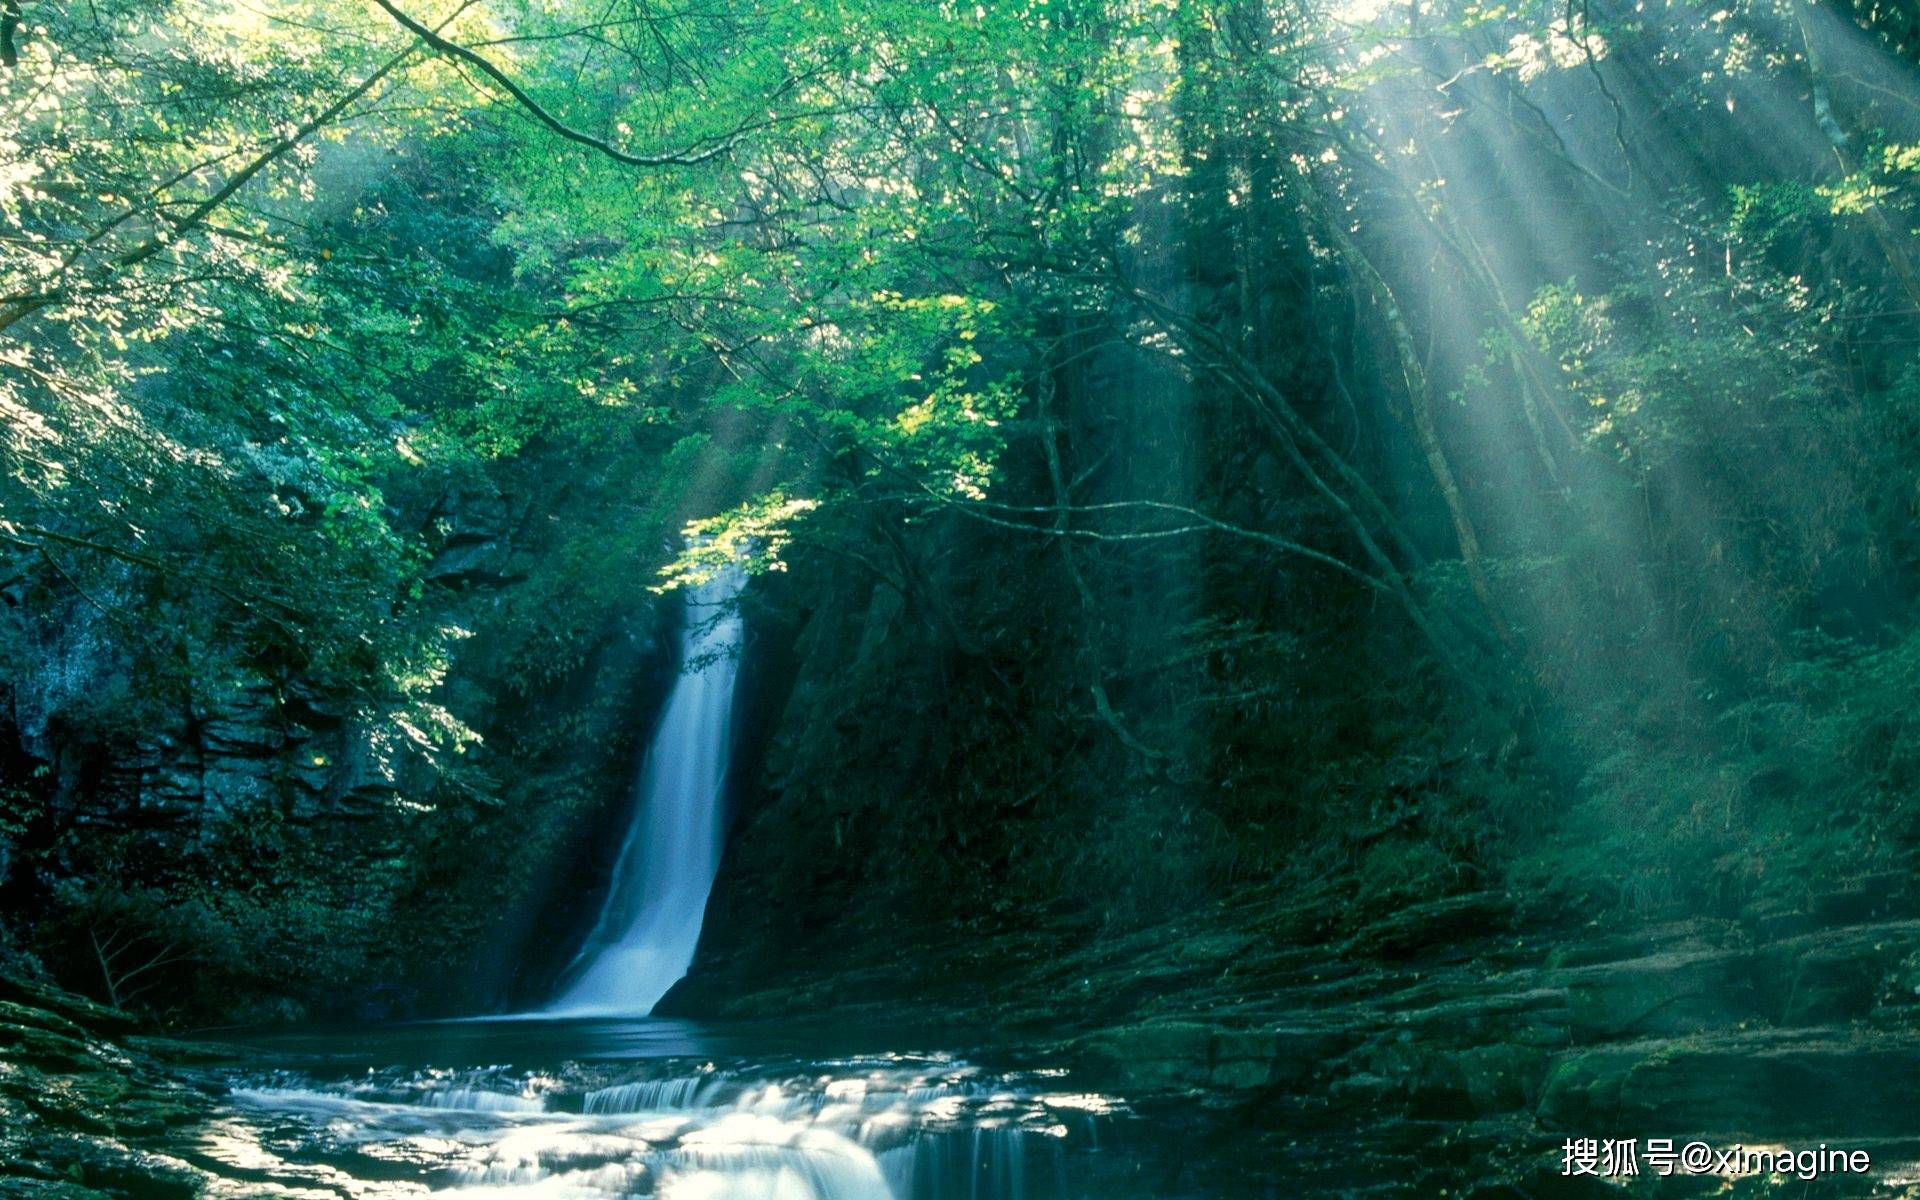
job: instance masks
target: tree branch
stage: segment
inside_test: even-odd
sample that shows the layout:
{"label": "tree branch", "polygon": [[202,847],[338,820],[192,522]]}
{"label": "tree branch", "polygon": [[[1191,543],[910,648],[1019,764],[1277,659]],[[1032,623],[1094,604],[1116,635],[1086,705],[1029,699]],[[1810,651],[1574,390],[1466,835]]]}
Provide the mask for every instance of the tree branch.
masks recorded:
{"label": "tree branch", "polygon": [[[649,168],[698,165],[727,154],[741,137],[770,123],[765,121],[744,123],[720,138],[717,143],[704,150],[689,150],[657,155],[639,155],[623,150],[603,139],[570,126],[546,108],[489,59],[470,48],[449,40],[406,14],[389,0],[374,0],[390,16],[434,50],[472,66],[504,90],[520,107],[558,136],[594,150],[624,165]],[[791,90],[797,80],[790,76],[770,93],[773,99]]]}
{"label": "tree branch", "polygon": [[[415,53],[411,45],[301,125],[235,172],[223,185],[183,217],[172,221],[172,228],[156,234],[112,260],[113,271],[137,265],[156,254],[203,221],[256,176],[371,91]],[[62,293],[54,293],[46,296],[27,298],[0,312],[0,331],[64,298]],[[445,22],[450,23],[466,4]]]}

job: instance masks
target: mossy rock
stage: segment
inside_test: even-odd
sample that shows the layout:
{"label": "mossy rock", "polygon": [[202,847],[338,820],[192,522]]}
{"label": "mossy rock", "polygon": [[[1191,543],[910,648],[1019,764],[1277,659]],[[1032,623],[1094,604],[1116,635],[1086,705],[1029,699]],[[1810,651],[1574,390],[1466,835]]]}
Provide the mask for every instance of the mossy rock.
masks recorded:
{"label": "mossy rock", "polygon": [[204,1189],[205,1177],[181,1162],[98,1138],[70,1137],[46,1141],[34,1148],[37,1165],[48,1172],[47,1179],[79,1187],[94,1194],[103,1194],[126,1200],[194,1200]]}
{"label": "mossy rock", "polygon": [[119,1034],[132,1033],[140,1027],[138,1019],[120,1009],[112,1008],[48,985],[0,974],[0,1000],[10,1001],[30,1009],[60,1017],[73,1024],[97,1034]]}
{"label": "mossy rock", "polygon": [[1351,1037],[1336,1030],[1308,1028],[1234,1027],[1200,1021],[1163,1019],[1099,1031],[1075,1042],[1068,1051],[1092,1077],[1111,1081],[1128,1093],[1206,1088],[1232,1091],[1281,1086],[1303,1087],[1322,1072],[1327,1062],[1352,1042]]}
{"label": "mossy rock", "polygon": [[1674,1036],[1737,1025],[1741,1021],[1766,1019],[1769,1014],[1763,991],[1755,985],[1756,956],[1744,951],[1667,952],[1642,958],[1552,972],[1546,981],[1566,992],[1568,1018],[1573,1036],[1580,1041],[1600,1041],[1657,1035]]}
{"label": "mossy rock", "polygon": [[1489,935],[1511,930],[1515,910],[1511,898],[1504,893],[1488,891],[1464,894],[1411,904],[1361,928],[1347,944],[1346,953],[1376,958],[1395,959],[1432,955],[1443,956],[1463,954],[1467,947],[1480,943]]}
{"label": "mossy rock", "polygon": [[1920,1135],[1920,1040],[1890,1035],[1849,1034],[1834,1030],[1807,1030],[1681,1041],[1654,1040],[1565,1054],[1552,1066],[1537,1112],[1548,1128],[1669,1136],[1685,1133],[1749,1139]]}
{"label": "mossy rock", "polygon": [[114,1200],[108,1193],[81,1184],[72,1180],[0,1175],[0,1200]]}
{"label": "mossy rock", "polygon": [[0,1002],[0,1200],[17,1195],[72,1200],[109,1196],[121,1200],[187,1200],[203,1191],[203,1176],[188,1165],[150,1151],[167,1132],[198,1120],[207,1109],[204,1096],[157,1070],[152,1054],[122,1048],[89,1022],[120,1026],[112,1012],[71,997],[54,997],[54,1008],[20,998],[43,993],[15,985]]}
{"label": "mossy rock", "polygon": [[10,1000],[0,999],[0,1025],[12,1025],[39,1029],[63,1035],[82,1042],[88,1038],[88,1030],[69,1018],[44,1008],[29,1005]]}
{"label": "mossy rock", "polygon": [[1194,1021],[1166,1021],[1127,1026],[1091,1034],[1076,1044],[1075,1053],[1087,1070],[1101,1078],[1111,1078],[1132,1092],[1198,1087],[1207,1083],[1216,1026]]}

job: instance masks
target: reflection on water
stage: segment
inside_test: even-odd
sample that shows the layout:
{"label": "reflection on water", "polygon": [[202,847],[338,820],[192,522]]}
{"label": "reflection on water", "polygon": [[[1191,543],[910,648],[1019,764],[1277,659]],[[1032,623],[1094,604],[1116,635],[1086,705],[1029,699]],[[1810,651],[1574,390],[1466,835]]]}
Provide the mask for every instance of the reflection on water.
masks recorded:
{"label": "reflection on water", "polygon": [[[237,1042],[256,1059],[308,1060],[337,1068],[406,1066],[473,1067],[503,1062],[552,1063],[575,1060],[616,1060],[744,1056],[792,1051],[803,1038],[780,1030],[753,1028],[717,1029],[694,1022],[663,1018],[558,1020],[520,1017],[503,1017],[335,1028],[309,1027],[256,1034]],[[828,1043],[838,1048],[842,1041],[828,1030]]]}
{"label": "reflection on water", "polygon": [[[221,1114],[199,1136],[199,1153],[231,1181],[232,1195],[458,1196],[596,1200],[648,1196],[669,1200],[1048,1200],[1105,1195],[1102,1164],[1125,1109],[1113,1098],[1073,1091],[1059,1072],[996,1073],[943,1054],[871,1054],[819,1059],[772,1053],[740,1056],[740,1040],[672,1021],[593,1024],[405,1027],[359,1035],[310,1033],[254,1043],[251,1065],[229,1068]],[[514,1065],[475,1065],[488,1045]]]}

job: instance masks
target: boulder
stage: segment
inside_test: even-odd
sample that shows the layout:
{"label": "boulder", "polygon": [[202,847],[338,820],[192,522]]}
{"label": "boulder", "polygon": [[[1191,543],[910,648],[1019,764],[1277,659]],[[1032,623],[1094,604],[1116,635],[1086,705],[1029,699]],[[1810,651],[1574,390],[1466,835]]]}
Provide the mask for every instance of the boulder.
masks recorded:
{"label": "boulder", "polygon": [[1776,992],[1771,1002],[1779,1023],[1789,1026],[1823,1025],[1862,1020],[1890,993],[1901,990],[1898,981],[1903,963],[1920,949],[1920,921],[1903,921],[1823,931],[1783,941],[1766,949],[1768,968],[1760,978]]}

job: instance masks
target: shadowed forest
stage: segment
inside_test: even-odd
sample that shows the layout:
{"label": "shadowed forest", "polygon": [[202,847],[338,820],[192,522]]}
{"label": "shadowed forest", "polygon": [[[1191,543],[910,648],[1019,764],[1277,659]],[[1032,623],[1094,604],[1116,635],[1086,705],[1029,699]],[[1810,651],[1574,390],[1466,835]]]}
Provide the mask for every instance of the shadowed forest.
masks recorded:
{"label": "shadowed forest", "polygon": [[[1547,1196],[1538,1139],[1563,1132],[1920,1137],[1920,605],[1920,10],[1903,0],[982,0],[8,0],[0,5],[0,943],[0,1031],[35,1005],[116,1037],[525,1012],[563,988],[628,857],[636,775],[677,686],[725,658],[718,863],[690,971],[654,1013],[703,1021],[882,1015],[968,1028],[967,1045],[1043,1046],[1111,1093],[1232,1108],[1232,1136],[1171,1118],[1189,1160],[1127,1196],[1376,1195],[1351,1177],[1272,1183],[1303,1122],[1507,1121],[1463,1168],[1381,1150],[1377,1173],[1424,1195]],[[16,1140],[61,1124],[0,1080],[24,1195],[190,1195]],[[959,1196],[889,1175],[893,1192],[719,1190],[700,1196]],[[684,599],[734,579],[711,614]]]}

